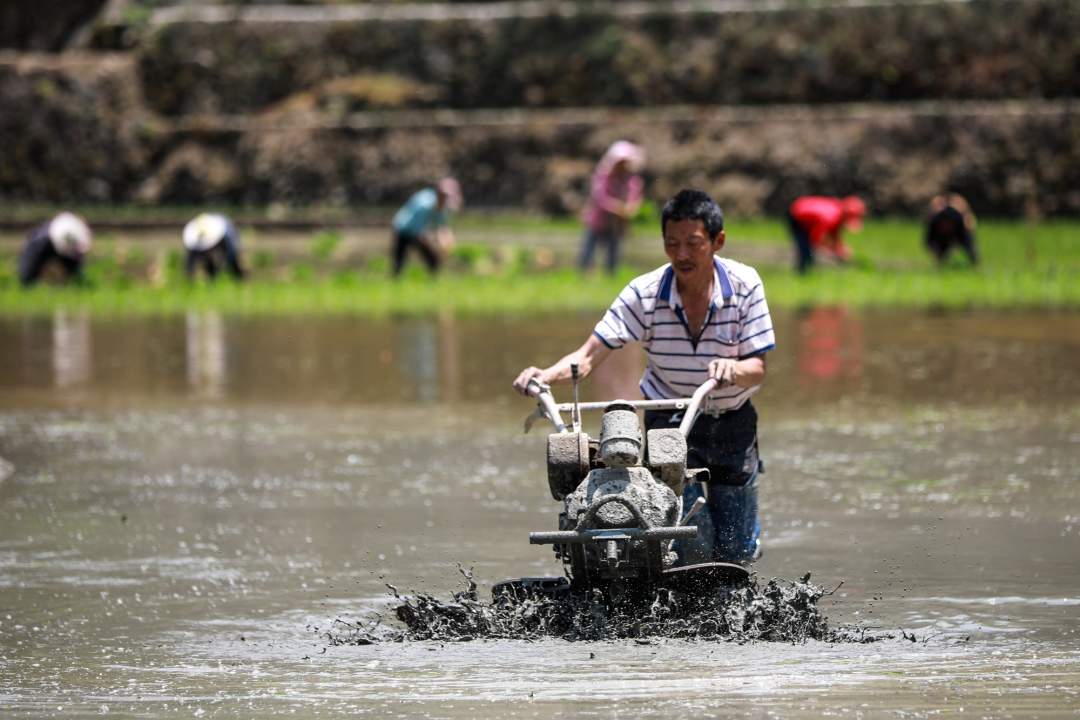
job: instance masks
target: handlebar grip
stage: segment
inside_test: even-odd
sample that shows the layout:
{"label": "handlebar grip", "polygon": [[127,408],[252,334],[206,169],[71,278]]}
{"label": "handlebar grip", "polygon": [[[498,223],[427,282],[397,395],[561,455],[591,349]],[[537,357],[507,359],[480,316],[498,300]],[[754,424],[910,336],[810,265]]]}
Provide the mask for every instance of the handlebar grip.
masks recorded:
{"label": "handlebar grip", "polygon": [[560,415],[550,391],[550,386],[542,382],[535,377],[531,377],[526,385],[526,392],[532,397],[536,398],[546,417],[552,422],[557,432],[565,432],[567,428]]}
{"label": "handlebar grip", "polygon": [[538,398],[540,394],[547,390],[550,390],[550,386],[543,383],[535,376],[530,378],[526,385],[526,391],[529,396],[536,398]]}
{"label": "handlebar grip", "polygon": [[696,389],[688,405],[681,423],[679,429],[684,436],[688,436],[697,417],[701,405],[706,397],[718,384],[716,379],[710,377]]}

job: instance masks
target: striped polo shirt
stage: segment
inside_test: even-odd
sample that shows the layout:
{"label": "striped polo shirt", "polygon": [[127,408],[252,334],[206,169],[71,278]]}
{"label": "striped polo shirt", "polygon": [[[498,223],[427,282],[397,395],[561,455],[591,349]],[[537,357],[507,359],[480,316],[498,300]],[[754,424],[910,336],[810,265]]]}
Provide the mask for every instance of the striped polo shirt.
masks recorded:
{"label": "striped polo shirt", "polygon": [[[647,354],[647,365],[639,386],[646,399],[662,399],[687,397],[708,378],[708,363],[716,357],[742,359],[765,353],[775,346],[775,337],[761,279],[754,268],[735,261],[714,256],[713,295],[702,334],[696,344],[692,341],[672,267],[668,264],[632,280],[621,292],[594,330],[594,334],[609,348],[616,349],[633,342],[640,343]],[[759,389],[724,386],[711,392],[711,408],[721,411],[737,409]]]}

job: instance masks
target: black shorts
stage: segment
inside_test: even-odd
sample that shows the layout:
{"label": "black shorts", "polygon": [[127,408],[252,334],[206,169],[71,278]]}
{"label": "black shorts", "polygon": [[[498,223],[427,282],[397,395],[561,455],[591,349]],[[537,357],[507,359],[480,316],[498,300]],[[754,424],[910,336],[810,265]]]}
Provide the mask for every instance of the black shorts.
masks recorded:
{"label": "black shorts", "polygon": [[[710,472],[710,483],[725,485],[741,486],[750,481],[760,469],[757,436],[757,411],[748,399],[740,408],[717,415],[700,414],[688,437],[687,468],[708,468]],[[647,429],[678,427],[684,417],[682,411],[645,411],[645,424]]]}

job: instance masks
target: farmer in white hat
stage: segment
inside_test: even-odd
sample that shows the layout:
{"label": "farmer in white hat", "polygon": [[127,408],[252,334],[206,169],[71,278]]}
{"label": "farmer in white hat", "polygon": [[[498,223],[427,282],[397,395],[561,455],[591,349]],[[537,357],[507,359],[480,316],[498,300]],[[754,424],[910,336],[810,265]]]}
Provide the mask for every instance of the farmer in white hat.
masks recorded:
{"label": "farmer in white hat", "polygon": [[238,280],[245,276],[240,264],[240,253],[239,234],[233,222],[224,215],[213,213],[202,213],[194,218],[185,225],[182,235],[183,243],[187,251],[185,271],[189,280],[194,278],[198,265],[202,265],[208,277],[212,279],[216,276],[221,263]]}
{"label": "farmer in white hat", "polygon": [[35,283],[49,263],[56,263],[63,271],[66,278],[81,281],[83,263],[91,245],[91,230],[83,219],[71,212],[62,212],[49,221],[38,226],[31,230],[20,255],[18,265],[18,275],[23,286],[29,286]]}
{"label": "farmer in white hat", "polygon": [[450,214],[459,210],[462,204],[462,193],[458,181],[452,177],[444,177],[433,187],[424,188],[418,191],[397,211],[392,221],[392,274],[398,276],[403,268],[406,254],[411,247],[417,250],[431,272],[437,272],[445,254],[453,246],[453,235],[448,223]]}

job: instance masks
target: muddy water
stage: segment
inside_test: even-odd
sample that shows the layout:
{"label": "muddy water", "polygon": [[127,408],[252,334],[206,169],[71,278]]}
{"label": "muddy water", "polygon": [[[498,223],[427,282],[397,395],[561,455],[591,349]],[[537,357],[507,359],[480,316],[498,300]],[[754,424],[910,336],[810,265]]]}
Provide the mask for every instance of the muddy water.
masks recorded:
{"label": "muddy water", "polygon": [[[456,562],[468,563],[485,585],[511,575],[559,573],[549,550],[527,545],[526,531],[554,527],[556,508],[544,488],[542,434],[519,434],[529,403],[506,392],[509,379],[524,363],[549,361],[581,339],[592,319],[439,319],[374,322],[348,318],[242,319],[212,314],[149,320],[100,320],[69,313],[46,319],[0,319],[0,452],[15,472],[0,483],[0,708],[18,716],[239,716],[516,717],[821,716],[930,716],[945,711],[980,717],[1075,717],[1080,692],[1080,315],[871,313],[819,310],[776,316],[780,340],[761,396],[765,556],[758,566],[761,576],[812,577],[839,590],[822,604],[831,621],[891,631],[895,639],[869,645],[514,641],[334,647],[321,636],[336,618],[363,619],[389,606],[384,584],[449,593],[461,587]],[[625,380],[609,375],[602,385],[619,389]]]}

